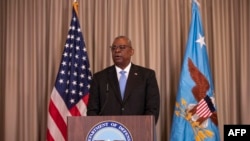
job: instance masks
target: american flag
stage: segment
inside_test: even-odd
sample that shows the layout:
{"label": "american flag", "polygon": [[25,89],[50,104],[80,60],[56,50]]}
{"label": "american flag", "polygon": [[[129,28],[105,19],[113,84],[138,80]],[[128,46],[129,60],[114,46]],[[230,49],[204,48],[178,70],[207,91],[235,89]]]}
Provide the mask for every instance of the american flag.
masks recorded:
{"label": "american flag", "polygon": [[74,1],[73,5],[72,16],[71,22],[63,52],[60,66],[55,83],[51,96],[49,103],[48,116],[47,141],[63,141],[67,140],[67,116],[86,116],[87,107],[90,83],[92,79],[88,57],[83,37],[77,15],[77,7],[78,3]]}

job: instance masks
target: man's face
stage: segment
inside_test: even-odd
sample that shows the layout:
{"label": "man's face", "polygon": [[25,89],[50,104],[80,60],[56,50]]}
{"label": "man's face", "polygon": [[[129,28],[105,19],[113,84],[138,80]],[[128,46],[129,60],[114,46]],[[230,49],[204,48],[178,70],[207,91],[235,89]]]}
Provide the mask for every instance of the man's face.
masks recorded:
{"label": "man's face", "polygon": [[115,64],[116,65],[122,69],[124,69],[130,62],[132,54],[133,56],[134,51],[130,44],[129,43],[127,39],[123,38],[119,38],[115,40],[114,41],[111,47],[112,57],[113,61]]}

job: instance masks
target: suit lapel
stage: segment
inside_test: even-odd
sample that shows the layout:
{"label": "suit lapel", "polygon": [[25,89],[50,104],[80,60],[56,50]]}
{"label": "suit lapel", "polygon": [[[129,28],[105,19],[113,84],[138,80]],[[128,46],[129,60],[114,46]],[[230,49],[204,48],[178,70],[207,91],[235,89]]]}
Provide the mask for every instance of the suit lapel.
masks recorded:
{"label": "suit lapel", "polygon": [[127,80],[127,84],[126,85],[124,99],[122,100],[119,87],[119,82],[117,78],[117,74],[116,71],[115,66],[111,66],[108,72],[109,74],[107,75],[109,75],[108,79],[110,86],[114,91],[116,97],[121,103],[126,101],[132,93],[132,91],[136,86],[138,83],[138,76],[140,75],[138,69],[135,65],[132,64],[130,70]]}
{"label": "suit lapel", "polygon": [[110,68],[108,72],[109,77],[108,78],[109,80],[108,81],[111,87],[114,91],[116,97],[121,103],[122,101],[121,96],[119,88],[119,83],[117,78],[117,74],[116,71],[115,66],[114,66],[110,67]]}
{"label": "suit lapel", "polygon": [[131,92],[137,84],[138,82],[137,83],[139,73],[137,68],[136,66],[132,64],[130,70],[128,77],[125,91],[124,100],[125,102],[126,100],[131,94]]}

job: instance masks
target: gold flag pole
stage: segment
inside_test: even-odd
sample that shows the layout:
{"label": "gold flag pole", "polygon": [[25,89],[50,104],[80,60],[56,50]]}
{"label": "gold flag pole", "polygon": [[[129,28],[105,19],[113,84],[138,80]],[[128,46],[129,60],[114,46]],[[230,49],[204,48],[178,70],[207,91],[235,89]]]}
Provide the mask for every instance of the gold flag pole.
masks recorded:
{"label": "gold flag pole", "polygon": [[73,5],[75,11],[78,17],[78,4],[77,0],[74,0]]}

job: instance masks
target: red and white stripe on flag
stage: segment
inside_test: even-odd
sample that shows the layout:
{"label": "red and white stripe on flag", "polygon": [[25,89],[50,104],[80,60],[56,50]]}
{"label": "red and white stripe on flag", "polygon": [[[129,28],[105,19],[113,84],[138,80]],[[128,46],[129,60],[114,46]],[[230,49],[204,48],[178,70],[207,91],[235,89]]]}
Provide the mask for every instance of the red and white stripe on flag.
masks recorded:
{"label": "red and white stripe on flag", "polygon": [[[66,141],[67,139],[67,116],[86,116],[87,107],[84,101],[87,101],[88,97],[88,95],[87,95],[80,100],[71,110],[68,110],[63,100],[54,87],[52,94],[51,93],[51,98],[49,102],[49,107],[48,122],[47,137],[47,141]],[[82,112],[82,113],[80,112],[81,110]]]}
{"label": "red and white stripe on flag", "polygon": [[205,100],[203,99],[199,101],[197,108],[197,112],[196,113],[198,116],[206,118],[207,117],[211,116],[212,113],[211,112]]}

